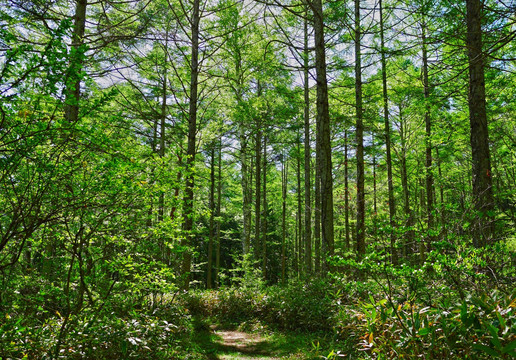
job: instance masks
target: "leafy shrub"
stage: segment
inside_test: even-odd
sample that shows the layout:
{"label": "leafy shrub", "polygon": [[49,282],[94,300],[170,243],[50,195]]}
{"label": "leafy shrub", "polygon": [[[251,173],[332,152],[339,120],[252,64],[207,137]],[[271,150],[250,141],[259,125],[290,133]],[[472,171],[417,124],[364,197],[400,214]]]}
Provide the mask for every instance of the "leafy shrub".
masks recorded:
{"label": "leafy shrub", "polygon": [[334,324],[337,306],[337,301],[331,290],[331,286],[325,281],[316,280],[306,284],[300,282],[296,282],[286,287],[273,287],[269,288],[265,299],[266,304],[262,315],[264,320],[272,326],[285,330],[295,330],[304,332],[325,331],[331,331]]}
{"label": "leafy shrub", "polygon": [[60,316],[47,317],[45,321],[34,323],[33,319],[20,318],[16,319],[8,315],[0,330],[0,356],[16,359],[49,359],[57,357],[71,359],[104,359],[123,358],[156,359],[181,358],[190,352],[190,338],[193,333],[192,319],[187,309],[171,299],[162,301],[160,305],[152,307],[148,304],[138,304],[131,298],[125,297],[125,301],[133,304],[132,309],[125,312],[101,311],[100,313],[87,309],[66,321],[66,334],[61,333],[66,319]]}
{"label": "leafy shrub", "polygon": [[192,313],[204,317],[213,317],[219,322],[225,324],[238,325],[242,323],[257,320],[273,328],[283,330],[294,330],[303,332],[324,331],[332,331],[337,302],[335,298],[329,290],[329,284],[323,281],[314,281],[307,284],[296,282],[285,287],[277,286],[269,287],[262,291],[257,291],[251,288],[236,289],[232,288],[218,291],[192,292],[184,296],[185,306],[189,308]]}
{"label": "leafy shrub", "polygon": [[341,336],[349,336],[351,332],[357,339],[360,350],[372,358],[385,359],[405,357],[412,358],[424,357],[429,358],[479,359],[498,358],[510,358],[515,356],[516,342],[516,291],[511,296],[495,291],[490,294],[482,294],[468,297],[462,301],[452,302],[445,298],[441,299],[441,304],[431,307],[418,305],[413,300],[397,304],[386,298],[376,300],[371,296],[368,301],[360,301],[355,309],[349,308],[341,318],[339,331]]}

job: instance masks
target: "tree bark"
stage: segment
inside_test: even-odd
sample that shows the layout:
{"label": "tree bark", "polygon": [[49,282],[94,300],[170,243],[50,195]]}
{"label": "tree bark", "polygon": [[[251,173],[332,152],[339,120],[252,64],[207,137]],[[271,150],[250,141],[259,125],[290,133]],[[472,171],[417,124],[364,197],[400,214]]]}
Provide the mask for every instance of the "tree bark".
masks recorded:
{"label": "tree bark", "polygon": [[199,51],[199,34],[200,12],[200,0],[194,0],[192,18],[191,20],[192,28],[191,42],[192,40],[190,71],[191,69],[189,108],[188,131],[187,157],[186,164],[186,178],[185,195],[183,205],[183,223],[184,237],[183,244],[186,248],[183,255],[183,264],[182,269],[184,280],[182,288],[185,290],[189,289],[191,266],[191,251],[188,247],[192,245],[193,233],[192,235],[193,225],[194,177],[194,170],[196,150],[197,116],[198,83],[199,67],[198,59]]}
{"label": "tree bark", "polygon": [[251,221],[251,196],[249,182],[249,173],[247,161],[247,141],[245,133],[243,128],[241,128],[240,140],[241,174],[241,180],[243,203],[243,231],[242,235],[243,247],[243,251],[244,255],[248,254],[250,250]]}
{"label": "tree bark", "polygon": [[382,78],[383,111],[384,117],[384,133],[386,145],[386,157],[388,188],[388,201],[389,213],[391,262],[394,264],[398,264],[398,258],[396,246],[395,227],[396,227],[395,218],[396,212],[393,181],[391,144],[391,138],[390,134],[391,128],[389,116],[388,101],[389,101],[387,83],[386,54],[384,35],[384,21],[382,0],[379,0],[380,24],[381,56]]}
{"label": "tree bark", "polygon": [[72,47],[68,73],[66,81],[66,92],[64,112],[65,112],[65,119],[71,123],[77,123],[79,116],[79,111],[81,74],[83,67],[83,55],[81,47],[84,45],[84,39],[86,19],[87,0],[76,0],[76,4],[74,18],[74,24],[71,47]]}
{"label": "tree bark", "polygon": [[431,251],[432,244],[435,240],[435,236],[433,235],[434,227],[434,218],[433,213],[434,209],[433,194],[433,185],[432,160],[432,140],[431,142],[432,131],[430,111],[430,90],[428,70],[427,40],[426,37],[426,24],[423,20],[422,29],[422,45],[423,67],[423,80],[425,104],[425,151],[425,168],[426,174],[425,178],[426,198],[427,235],[426,252]]}
{"label": "tree bark", "polygon": [[482,2],[478,0],[466,0],[467,36],[466,42],[469,68],[469,87],[468,98],[470,125],[470,138],[472,153],[472,179],[473,185],[472,189],[474,205],[476,216],[473,228],[473,244],[477,247],[485,246],[492,239],[494,227],[493,217],[494,201],[492,187],[490,152],[486,107],[484,67],[485,63],[485,55],[483,51],[481,22],[482,18]]}
{"label": "tree bark", "polygon": [[348,133],[345,129],[344,136],[344,177],[345,199],[345,233],[346,249],[349,250],[351,241],[350,240],[350,235],[349,212],[349,182],[348,177],[349,177],[348,154]]}
{"label": "tree bark", "polygon": [[316,79],[317,85],[317,115],[318,129],[320,133],[321,185],[321,220],[322,240],[323,246],[327,249],[323,256],[324,257],[323,266],[325,273],[328,269],[327,257],[333,255],[334,243],[333,184],[331,150],[331,135],[328,96],[328,88],[326,72],[326,65],[324,31],[324,21],[322,4],[322,0],[313,0],[315,44]]}
{"label": "tree bark", "polygon": [[257,126],[255,140],[255,159],[256,164],[255,169],[255,232],[253,248],[254,252],[254,258],[257,262],[261,258],[260,254],[261,250],[261,233],[260,235],[261,227],[261,178],[261,167],[262,163],[261,158],[262,151],[261,147],[262,141],[262,136],[261,125],[259,120],[256,121]]}
{"label": "tree bark", "polygon": [[208,290],[212,288],[212,278],[213,256],[213,245],[215,234],[214,226],[215,206],[215,144],[213,143],[210,150],[210,183],[209,206],[210,211],[209,226],[209,240],[208,244],[207,265],[207,282],[206,286]]}
{"label": "tree bark", "polygon": [[377,235],[378,230],[377,225],[377,190],[376,169],[376,162],[375,141],[374,134],[372,134],[372,142],[371,146],[373,150],[372,168],[373,172],[373,216],[374,238],[376,242],[378,233]]}
{"label": "tree bark", "polygon": [[296,158],[297,184],[297,230],[298,228],[297,235],[298,233],[296,247],[297,249],[296,254],[298,275],[302,275],[304,271],[303,254],[303,231],[302,204],[301,171],[301,135],[298,130],[297,143],[297,154]]}
{"label": "tree bark", "polygon": [[355,86],[356,108],[356,136],[357,146],[356,150],[357,168],[357,252],[360,257],[365,254],[365,198],[364,179],[365,175],[364,164],[364,156],[363,133],[364,129],[363,120],[362,82],[361,51],[360,0],[355,0]]}
{"label": "tree bark", "polygon": [[304,175],[305,209],[304,220],[305,224],[304,228],[305,242],[305,267],[306,275],[310,276],[312,269],[312,257],[311,234],[311,180],[310,161],[311,157],[310,136],[310,118],[309,114],[310,106],[309,91],[308,46],[308,21],[305,17],[304,26]]}
{"label": "tree bark", "polygon": [[219,277],[220,271],[221,245],[221,218],[220,220],[221,212],[221,204],[222,182],[222,139],[220,139],[218,149],[218,162],[217,199],[216,214],[217,218],[216,229],[216,249],[215,272],[215,286],[218,288],[220,285],[220,281]]}
{"label": "tree bark", "polygon": [[[160,122],[160,143],[159,156],[162,160],[165,155],[165,137],[166,133],[165,126],[166,121],[167,91],[167,72],[166,63],[165,61],[163,72],[162,92]],[[162,222],[164,219],[164,191],[160,190],[159,198],[158,203],[158,222]],[[163,252],[164,245],[161,242],[160,246]]]}
{"label": "tree bark", "polygon": [[267,279],[267,237],[268,225],[267,218],[268,214],[267,191],[267,138],[265,135],[264,139],[263,152],[263,212],[263,216],[262,227],[263,225],[262,234],[263,238],[262,243],[262,268],[263,278],[265,282]]}
{"label": "tree bark", "polygon": [[286,282],[286,208],[287,186],[287,174],[286,159],[283,155],[282,160],[282,235],[281,258],[281,275],[282,283],[285,284]]}
{"label": "tree bark", "polygon": [[320,275],[321,271],[321,158],[321,149],[320,151],[321,144],[320,125],[317,121],[316,128],[316,154],[315,175],[314,179],[315,183],[314,190],[314,236],[315,258],[315,273]]}

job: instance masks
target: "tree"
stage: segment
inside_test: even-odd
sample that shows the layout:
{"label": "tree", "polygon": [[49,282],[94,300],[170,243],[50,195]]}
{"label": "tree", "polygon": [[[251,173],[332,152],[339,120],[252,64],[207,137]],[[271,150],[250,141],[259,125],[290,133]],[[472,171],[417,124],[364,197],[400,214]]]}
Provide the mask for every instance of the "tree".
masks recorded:
{"label": "tree", "polygon": [[386,150],[387,179],[388,185],[388,200],[389,214],[390,236],[390,242],[391,260],[393,264],[397,264],[397,250],[395,246],[395,229],[396,225],[395,221],[396,211],[394,192],[391,147],[391,126],[389,116],[389,103],[387,82],[386,47],[384,33],[385,33],[384,18],[384,9],[382,0],[379,0],[378,7],[379,7],[380,35],[380,49],[381,61],[382,83],[383,110],[384,124],[384,131]]}
{"label": "tree", "polygon": [[[307,275],[310,275],[312,271],[312,258],[311,213],[311,168],[310,164],[311,156],[310,133],[310,111],[309,76],[309,72],[308,31],[308,20],[304,19],[304,50],[303,54],[304,60],[303,64],[304,78],[304,163],[304,183],[305,201],[304,205],[305,209],[304,218],[305,224],[304,228],[305,242],[305,268]],[[304,16],[308,15],[307,8]]]}
{"label": "tree", "polygon": [[317,130],[320,135],[320,150],[321,196],[321,229],[323,253],[323,269],[328,270],[327,256],[333,256],[334,244],[333,192],[333,178],[332,173],[330,123],[328,97],[328,87],[326,73],[326,61],[324,31],[324,14],[321,0],[313,0],[310,5],[313,12],[313,22],[315,41],[315,60],[317,91]]}
{"label": "tree", "polygon": [[483,50],[481,22],[483,18],[482,5],[481,0],[466,0],[466,9],[467,36],[466,43],[468,59],[469,79],[468,104],[471,134],[470,139],[472,152],[473,204],[476,211],[473,230],[473,240],[474,246],[481,247],[486,245],[492,240],[494,227],[493,218],[494,200],[492,186],[492,176],[486,107],[485,80],[484,70],[485,62],[485,55]]}
{"label": "tree", "polygon": [[361,28],[361,23],[360,0],[355,0],[354,32],[355,52],[355,96],[356,118],[356,144],[357,172],[357,225],[356,229],[357,253],[361,258],[365,253],[365,187],[364,152],[364,148],[363,131],[364,133],[363,116],[362,84],[361,39],[362,35]]}

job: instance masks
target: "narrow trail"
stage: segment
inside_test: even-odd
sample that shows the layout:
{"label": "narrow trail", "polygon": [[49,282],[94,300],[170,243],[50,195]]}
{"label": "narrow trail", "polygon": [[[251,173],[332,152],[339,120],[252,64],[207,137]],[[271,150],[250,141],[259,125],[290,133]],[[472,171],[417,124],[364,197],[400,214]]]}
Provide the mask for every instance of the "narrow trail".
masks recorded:
{"label": "narrow trail", "polygon": [[211,359],[214,360],[243,360],[250,359],[273,360],[279,360],[280,358],[275,356],[275,355],[271,349],[271,344],[262,336],[258,334],[252,334],[244,332],[228,330],[214,330],[216,350],[216,353],[213,353]]}

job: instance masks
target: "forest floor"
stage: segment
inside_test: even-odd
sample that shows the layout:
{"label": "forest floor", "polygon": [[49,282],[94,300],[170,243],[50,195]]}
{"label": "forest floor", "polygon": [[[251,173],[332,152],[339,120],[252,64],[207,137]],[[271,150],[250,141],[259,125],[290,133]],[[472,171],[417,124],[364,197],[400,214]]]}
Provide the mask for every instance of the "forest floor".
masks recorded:
{"label": "forest floor", "polygon": [[219,331],[215,331],[215,335],[220,338],[219,342],[220,348],[225,353],[220,354],[219,360],[255,359],[279,359],[273,356],[270,348],[269,350],[269,344],[266,338],[259,334],[250,334],[245,332],[226,330],[221,330]]}
{"label": "forest floor", "polygon": [[228,329],[221,329],[214,326],[208,331],[204,331],[198,334],[197,343],[205,352],[210,360],[245,360],[249,359],[264,360],[306,359],[307,344],[307,339],[298,335],[292,334],[247,332],[238,330]]}

